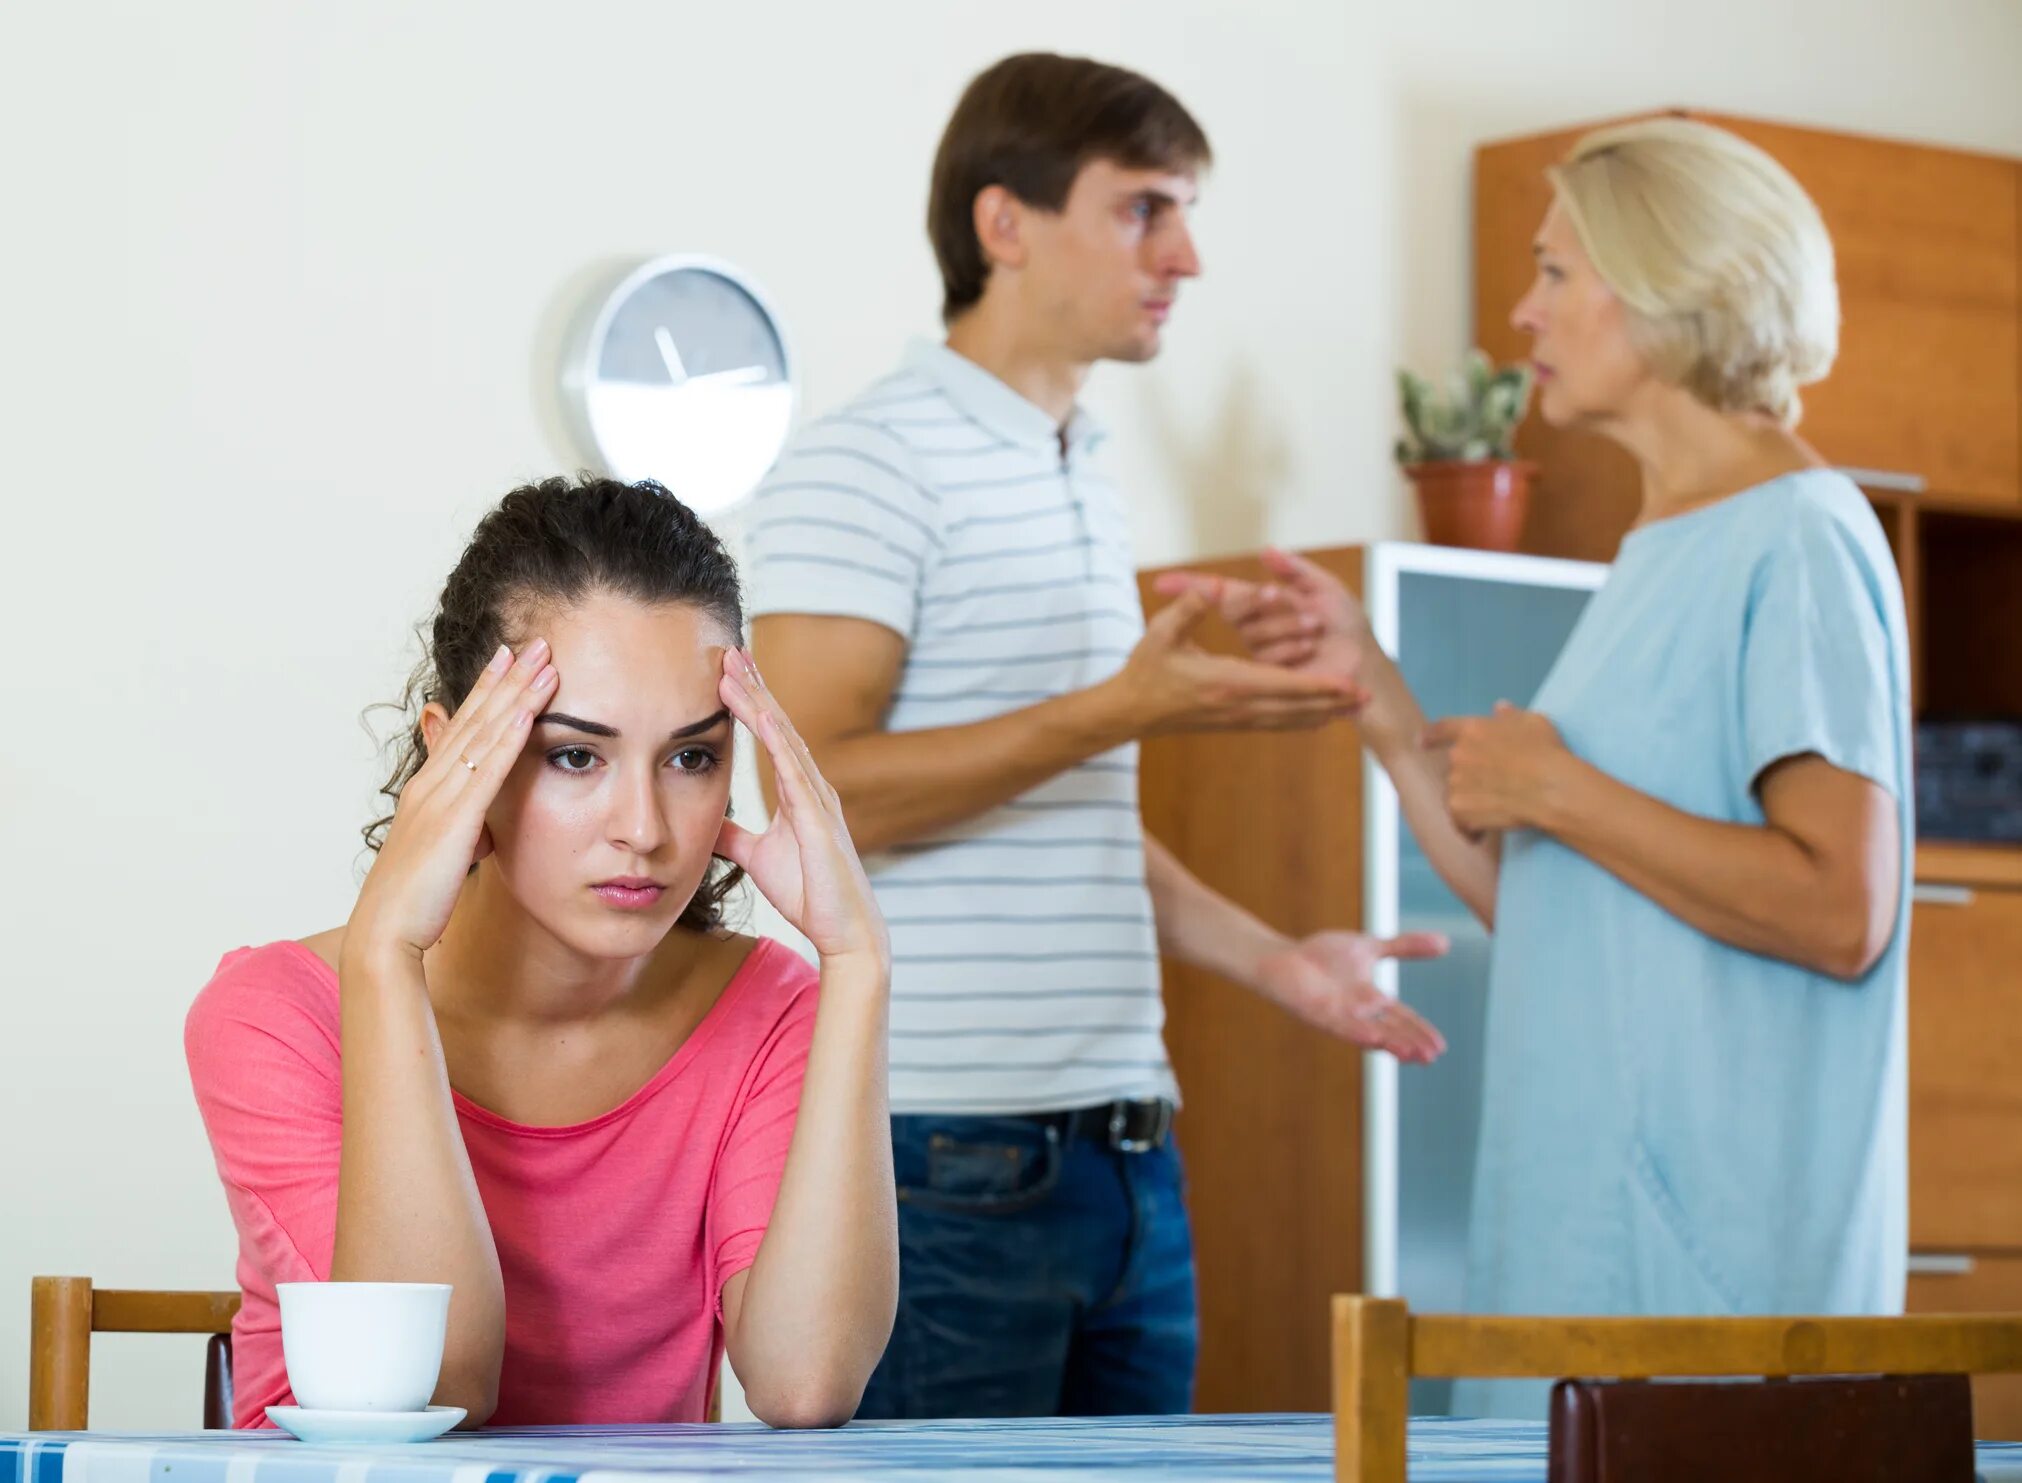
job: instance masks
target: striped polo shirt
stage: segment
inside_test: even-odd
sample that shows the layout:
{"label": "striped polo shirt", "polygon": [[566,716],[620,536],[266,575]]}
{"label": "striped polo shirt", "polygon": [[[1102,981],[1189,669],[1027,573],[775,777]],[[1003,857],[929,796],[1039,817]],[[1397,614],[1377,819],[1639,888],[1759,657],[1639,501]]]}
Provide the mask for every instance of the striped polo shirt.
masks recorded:
{"label": "striped polo shirt", "polygon": [[[902,368],[835,413],[804,426],[755,496],[744,521],[751,614],[839,614],[881,623],[907,639],[907,657],[885,725],[892,732],[964,725],[1099,683],[1120,669],[1145,628],[1120,496],[1091,460],[1103,433],[1078,409],[1063,432],[1043,410],[943,344],[921,343]],[[891,1103],[895,1113],[1016,1113],[1072,1109],[1118,1098],[1176,1095],[1165,1047],[1156,937],[1146,882],[1135,742],[1077,765],[999,807],[864,861],[892,934]]]}

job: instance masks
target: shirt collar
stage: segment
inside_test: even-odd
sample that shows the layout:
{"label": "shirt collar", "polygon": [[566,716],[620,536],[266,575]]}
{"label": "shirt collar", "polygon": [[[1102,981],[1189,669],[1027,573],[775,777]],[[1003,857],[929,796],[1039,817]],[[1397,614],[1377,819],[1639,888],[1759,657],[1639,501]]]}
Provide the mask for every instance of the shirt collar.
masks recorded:
{"label": "shirt collar", "polygon": [[[1060,448],[1060,429],[1051,416],[989,371],[938,341],[919,339],[910,344],[906,363],[932,380],[961,411],[1006,441],[1057,455]],[[1066,424],[1066,446],[1077,452],[1090,451],[1107,438],[1107,430],[1077,403]]]}

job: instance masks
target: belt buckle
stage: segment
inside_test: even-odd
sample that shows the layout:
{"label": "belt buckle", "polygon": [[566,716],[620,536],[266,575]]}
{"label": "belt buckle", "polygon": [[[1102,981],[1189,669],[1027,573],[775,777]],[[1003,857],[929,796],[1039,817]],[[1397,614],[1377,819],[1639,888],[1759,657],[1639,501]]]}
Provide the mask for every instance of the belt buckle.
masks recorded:
{"label": "belt buckle", "polygon": [[[1145,1103],[1130,1103],[1119,1101],[1111,1104],[1108,1128],[1108,1141],[1111,1148],[1124,1153],[1140,1153],[1153,1150],[1160,1146],[1170,1130],[1171,1106],[1162,1099]],[[1150,1136],[1145,1138],[1131,1138],[1127,1136],[1129,1107],[1149,1105],[1157,1110]]]}

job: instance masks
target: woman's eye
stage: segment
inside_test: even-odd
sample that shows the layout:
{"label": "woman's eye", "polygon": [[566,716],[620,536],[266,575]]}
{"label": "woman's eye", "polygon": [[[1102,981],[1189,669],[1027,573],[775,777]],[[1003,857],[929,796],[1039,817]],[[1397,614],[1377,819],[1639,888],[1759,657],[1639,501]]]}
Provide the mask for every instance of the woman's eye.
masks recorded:
{"label": "woman's eye", "polygon": [[715,755],[705,749],[691,748],[678,753],[671,759],[678,771],[702,774],[710,771],[718,764]]}
{"label": "woman's eye", "polygon": [[565,772],[586,772],[596,763],[596,754],[585,747],[561,748],[549,754],[550,764]]}

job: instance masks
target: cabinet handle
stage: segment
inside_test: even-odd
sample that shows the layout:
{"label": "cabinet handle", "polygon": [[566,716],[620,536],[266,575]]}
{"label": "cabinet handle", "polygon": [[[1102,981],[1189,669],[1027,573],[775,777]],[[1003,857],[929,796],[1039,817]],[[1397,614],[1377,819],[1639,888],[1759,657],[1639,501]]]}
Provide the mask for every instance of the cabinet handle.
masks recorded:
{"label": "cabinet handle", "polygon": [[1904,471],[1873,469],[1851,466],[1838,466],[1836,470],[1866,488],[1914,494],[1923,493],[1928,489],[1928,482],[1924,476]]}
{"label": "cabinet handle", "polygon": [[1911,899],[1914,904],[1937,906],[1970,906],[1977,897],[1973,888],[1955,885],[1919,882],[1912,885]]}
{"label": "cabinet handle", "polygon": [[1951,1276],[1969,1276],[1974,1272],[1976,1265],[1975,1258],[1969,1254],[1957,1253],[1911,1253],[1908,1258],[1907,1271],[1912,1275]]}

